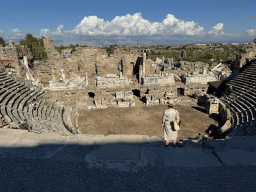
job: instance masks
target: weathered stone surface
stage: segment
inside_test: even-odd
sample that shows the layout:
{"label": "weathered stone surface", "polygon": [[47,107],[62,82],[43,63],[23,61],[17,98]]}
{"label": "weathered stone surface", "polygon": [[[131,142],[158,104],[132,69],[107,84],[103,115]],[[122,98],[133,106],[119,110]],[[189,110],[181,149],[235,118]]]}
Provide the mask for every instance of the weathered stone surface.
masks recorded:
{"label": "weathered stone surface", "polygon": [[129,102],[126,102],[118,101],[118,107],[129,107]]}

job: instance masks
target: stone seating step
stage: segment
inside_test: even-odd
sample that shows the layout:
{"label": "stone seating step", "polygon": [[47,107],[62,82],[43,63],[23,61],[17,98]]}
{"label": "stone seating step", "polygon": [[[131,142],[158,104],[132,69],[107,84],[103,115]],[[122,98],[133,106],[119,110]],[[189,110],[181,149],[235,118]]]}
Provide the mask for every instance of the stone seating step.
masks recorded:
{"label": "stone seating step", "polygon": [[13,122],[17,122],[18,124],[19,120],[13,115],[12,110],[11,108],[6,108],[6,111],[8,116],[12,123]]}
{"label": "stone seating step", "polygon": [[24,118],[22,118],[18,112],[18,110],[17,109],[13,109],[13,111],[12,111],[14,116],[15,116],[21,123],[22,119],[24,120]]}
{"label": "stone seating step", "polygon": [[7,75],[7,72],[0,72],[0,76],[4,76]]}
{"label": "stone seating step", "polygon": [[50,113],[52,108],[52,104],[51,103],[47,109],[46,108],[46,113],[45,114],[46,120],[50,120],[50,121],[52,120],[48,117],[50,117]]}
{"label": "stone seating step", "polygon": [[5,93],[0,96],[0,100],[2,104],[3,102],[6,106],[8,104],[9,100],[9,98],[14,96],[15,92],[16,93],[20,91],[16,88],[12,88],[12,89],[7,90]]}
{"label": "stone seating step", "polygon": [[32,110],[32,114],[33,118],[35,118],[36,120],[37,116],[37,110],[39,105],[42,101],[44,99],[39,98],[38,100],[37,98],[37,103],[35,105],[35,110]]}
{"label": "stone seating step", "polygon": [[29,89],[30,88],[24,88],[26,89],[22,89],[20,93],[15,95],[12,99],[8,104],[8,108],[9,107],[13,108],[16,101],[19,97],[23,97],[21,96],[26,93]]}
{"label": "stone seating step", "polygon": [[24,106],[30,98],[34,96],[37,92],[35,90],[31,90],[31,92],[25,96],[21,102],[20,101],[19,109],[23,110]]}
{"label": "stone seating step", "polygon": [[7,90],[6,88],[10,89],[15,87],[19,87],[23,85],[25,85],[19,82],[14,82],[16,83],[11,82],[9,83],[4,85],[0,85],[0,89]]}
{"label": "stone seating step", "polygon": [[251,79],[251,80],[255,79],[255,75],[250,73],[246,74],[242,75],[244,76],[238,76],[233,79],[233,81],[236,80],[240,80],[245,79],[243,80],[247,79]]}
{"label": "stone seating step", "polygon": [[14,80],[10,78],[6,76],[7,77],[0,78],[0,84],[4,84],[2,83],[5,82],[12,80],[12,81]]}
{"label": "stone seating step", "polygon": [[252,89],[254,85],[252,84],[245,83],[241,82],[232,82],[228,84],[232,86],[233,86],[235,91],[236,91],[237,88],[242,89],[245,91],[247,91],[251,89],[251,87]]}
{"label": "stone seating step", "polygon": [[6,107],[8,107],[10,102],[12,102],[12,100],[13,100],[15,96],[20,94],[22,90],[18,89],[13,89],[15,90],[12,90],[10,94],[6,96],[6,98],[2,101],[5,103]]}
{"label": "stone seating step", "polygon": [[255,121],[251,122],[250,126],[248,126],[248,128],[246,130],[247,135],[252,135],[250,136],[256,135],[256,130]]}
{"label": "stone seating step", "polygon": [[7,76],[7,75],[0,75],[0,79],[10,78]]}
{"label": "stone seating step", "polygon": [[237,89],[236,94],[240,96],[240,98],[243,98],[248,104],[249,102],[251,106],[254,107],[256,105],[256,101],[254,99],[250,98],[250,96],[251,92],[246,92],[246,93],[240,90],[238,90]]}
{"label": "stone seating step", "polygon": [[18,110],[22,111],[22,109],[20,109],[20,105],[22,101],[23,101],[26,96],[32,92],[33,92],[33,90],[29,90],[25,92],[24,93],[24,94],[19,97],[14,104],[14,108],[18,109]]}
{"label": "stone seating step", "polygon": [[235,102],[233,103],[235,107],[237,107],[240,111],[240,113],[242,117],[242,123],[245,123],[247,120],[246,115],[247,117],[245,110],[247,109],[245,109],[240,105],[239,104],[237,101],[233,101]]}
{"label": "stone seating step", "polygon": [[249,84],[256,85],[256,82],[252,81],[251,79],[245,78],[236,78],[238,79],[234,79],[229,82],[230,83],[238,83],[238,85],[241,81],[242,82],[246,84]]}
{"label": "stone seating step", "polygon": [[35,118],[38,120],[39,120],[39,110],[41,109],[41,105],[43,105],[45,101],[45,99],[43,99],[38,103],[34,117]]}
{"label": "stone seating step", "polygon": [[46,100],[43,100],[38,108],[38,119],[42,119],[42,111],[45,105]]}

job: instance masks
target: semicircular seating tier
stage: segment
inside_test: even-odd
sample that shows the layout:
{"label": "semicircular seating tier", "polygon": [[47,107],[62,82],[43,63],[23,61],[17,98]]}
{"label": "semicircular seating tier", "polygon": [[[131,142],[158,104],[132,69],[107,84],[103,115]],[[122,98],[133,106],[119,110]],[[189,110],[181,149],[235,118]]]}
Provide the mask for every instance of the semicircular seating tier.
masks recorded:
{"label": "semicircular seating tier", "polygon": [[14,127],[18,127],[26,118],[28,123],[32,128],[33,131],[38,132],[56,132],[62,135],[72,135],[72,133],[75,133],[73,128],[68,127],[63,117],[64,107],[55,102],[53,102],[51,98],[47,97],[44,91],[37,87],[30,84],[26,81],[17,78],[13,78],[5,72],[0,72],[0,103],[1,105],[0,110],[1,114],[9,120],[9,123]]}
{"label": "semicircular seating tier", "polygon": [[230,87],[230,93],[222,98],[221,99],[231,111],[232,115],[232,128],[231,132],[229,132],[228,136],[239,136],[256,135],[256,61],[249,66],[241,73],[227,83],[227,86]]}

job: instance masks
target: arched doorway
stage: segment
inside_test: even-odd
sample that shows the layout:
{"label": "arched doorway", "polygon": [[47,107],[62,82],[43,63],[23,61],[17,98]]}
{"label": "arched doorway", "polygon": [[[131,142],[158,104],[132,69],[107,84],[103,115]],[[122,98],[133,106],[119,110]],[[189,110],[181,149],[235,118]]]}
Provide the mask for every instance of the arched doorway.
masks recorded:
{"label": "arched doorway", "polygon": [[95,94],[96,93],[90,92],[88,92],[88,94],[90,98],[94,98]]}
{"label": "arched doorway", "polygon": [[184,96],[184,88],[177,88],[177,95],[180,96]]}

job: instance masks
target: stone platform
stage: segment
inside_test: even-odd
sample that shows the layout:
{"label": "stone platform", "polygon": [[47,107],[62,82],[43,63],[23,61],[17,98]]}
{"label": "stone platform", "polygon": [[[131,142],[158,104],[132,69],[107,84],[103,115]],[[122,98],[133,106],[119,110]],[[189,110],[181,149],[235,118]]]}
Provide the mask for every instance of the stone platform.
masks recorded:
{"label": "stone platform", "polygon": [[85,135],[79,134],[71,136],[64,136],[54,133],[45,133],[41,134],[31,133],[21,130],[0,129],[0,159],[15,157],[29,159],[53,160],[76,163],[81,163],[89,167],[108,168],[128,171],[132,168],[149,166],[158,167],[193,167],[197,168],[212,167],[219,167],[237,165],[256,165],[256,137],[235,137],[224,140],[206,140],[201,143],[195,144],[187,147],[179,148],[166,147],[161,138],[153,137],[149,137],[146,135]]}

